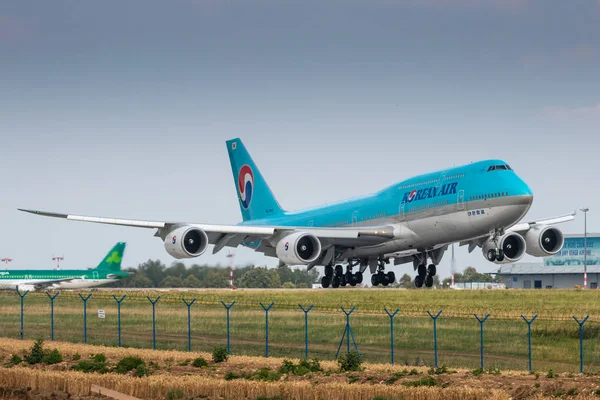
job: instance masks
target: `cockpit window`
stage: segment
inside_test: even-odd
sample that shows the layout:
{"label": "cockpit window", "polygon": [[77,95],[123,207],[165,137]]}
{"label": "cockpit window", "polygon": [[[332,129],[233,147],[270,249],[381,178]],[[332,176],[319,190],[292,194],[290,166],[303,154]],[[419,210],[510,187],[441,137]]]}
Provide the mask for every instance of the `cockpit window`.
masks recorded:
{"label": "cockpit window", "polygon": [[493,165],[488,168],[488,173],[489,171],[498,170],[512,170],[510,166],[508,165]]}

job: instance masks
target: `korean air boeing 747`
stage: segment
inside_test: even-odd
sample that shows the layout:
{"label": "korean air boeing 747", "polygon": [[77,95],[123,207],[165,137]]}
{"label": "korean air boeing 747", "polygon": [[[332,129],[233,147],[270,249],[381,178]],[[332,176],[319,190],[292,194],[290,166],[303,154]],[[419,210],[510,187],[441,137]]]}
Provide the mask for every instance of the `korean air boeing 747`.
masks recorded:
{"label": "korean air boeing 747", "polygon": [[12,270],[0,271],[0,289],[40,290],[49,289],[75,289],[95,287],[112,281],[128,277],[129,273],[121,270],[121,262],[126,245],[125,243],[119,241],[111,250],[96,268],[84,270]]}
{"label": "korean air boeing 747", "polygon": [[487,260],[498,264],[515,262],[527,254],[539,257],[552,255],[561,250],[564,240],[562,232],[553,225],[575,219],[573,214],[544,220],[520,223],[532,205],[533,193],[505,161],[487,160],[415,177],[395,184],[369,195],[319,207],[293,212],[283,210],[240,139],[234,139],[226,142],[243,221],[237,225],[216,225],[192,223],[131,220],[84,216],[20,209],[29,213],[71,220],[156,229],[168,253],[178,259],[198,257],[206,251],[210,243],[215,254],[225,247],[246,246],[280,260],[280,265],[325,266],[325,273],[321,281],[323,287],[355,286],[363,281],[363,273],[370,268],[372,285],[388,285],[396,280],[393,271],[385,272],[385,267],[393,260],[394,265],[411,263],[418,274],[414,281],[417,287],[432,286],[437,267],[450,244],[467,245],[470,253],[479,246]]}

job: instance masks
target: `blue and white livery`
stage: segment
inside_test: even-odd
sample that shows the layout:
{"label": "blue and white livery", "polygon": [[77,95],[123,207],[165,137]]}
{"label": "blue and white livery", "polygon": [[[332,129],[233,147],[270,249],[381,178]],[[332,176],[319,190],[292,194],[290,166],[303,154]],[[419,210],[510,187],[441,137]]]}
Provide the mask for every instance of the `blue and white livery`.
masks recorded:
{"label": "blue and white livery", "polygon": [[34,214],[90,222],[157,229],[156,236],[162,238],[167,252],[177,259],[199,257],[213,244],[213,254],[227,247],[246,246],[280,260],[280,265],[306,265],[308,269],[324,265],[323,287],[355,286],[363,281],[363,274],[369,267],[372,285],[388,285],[396,280],[393,271],[385,272],[386,265],[393,261],[394,265],[412,263],[417,273],[415,285],[431,287],[438,263],[451,243],[467,245],[470,252],[479,247],[488,261],[500,264],[518,261],[525,253],[539,257],[552,255],[561,250],[564,240],[562,232],[552,225],[572,220],[575,213],[544,220],[520,223],[532,204],[533,194],[524,181],[503,160],[486,160],[414,177],[391,185],[375,193],[333,204],[293,212],[282,209],[240,138],[226,142],[243,221],[236,225],[215,225],[180,222],[168,222],[91,217],[21,209]]}

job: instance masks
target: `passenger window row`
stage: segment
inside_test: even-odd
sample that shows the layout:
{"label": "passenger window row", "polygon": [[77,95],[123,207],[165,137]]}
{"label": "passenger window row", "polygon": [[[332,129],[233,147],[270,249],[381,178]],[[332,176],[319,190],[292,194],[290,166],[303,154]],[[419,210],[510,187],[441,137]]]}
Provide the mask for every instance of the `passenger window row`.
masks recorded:
{"label": "passenger window row", "polygon": [[470,197],[470,201],[477,200],[485,200],[489,198],[505,197],[508,196],[508,192],[502,192],[498,193],[485,194],[473,196]]}

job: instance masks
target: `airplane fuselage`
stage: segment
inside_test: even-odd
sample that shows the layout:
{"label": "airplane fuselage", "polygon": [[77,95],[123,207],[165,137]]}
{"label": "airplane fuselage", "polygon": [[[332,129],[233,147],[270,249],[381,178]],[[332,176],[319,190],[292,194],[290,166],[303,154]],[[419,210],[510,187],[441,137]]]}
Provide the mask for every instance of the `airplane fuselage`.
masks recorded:
{"label": "airplane fuselage", "polygon": [[114,281],[118,278],[108,276],[108,274],[92,270],[25,270],[19,271],[12,270],[8,271],[0,271],[0,289],[5,290],[13,290],[17,288],[23,288],[31,290],[39,283],[47,282],[56,278],[57,280],[70,278],[72,280],[53,283],[48,287],[51,289],[81,289],[99,286]]}
{"label": "airplane fuselage", "polygon": [[[301,226],[312,227],[357,227],[390,225],[404,232],[402,239],[344,250],[344,258],[362,258],[414,249],[418,246],[421,251],[434,246],[477,238],[488,234],[495,229],[507,228],[519,222],[531,207],[533,196],[529,188],[503,160],[487,160],[459,167],[418,176],[398,183],[370,195],[300,211],[288,212],[263,219],[243,222],[239,225]],[[258,243],[244,243],[249,247],[256,247]]]}

